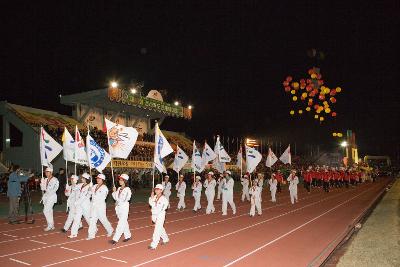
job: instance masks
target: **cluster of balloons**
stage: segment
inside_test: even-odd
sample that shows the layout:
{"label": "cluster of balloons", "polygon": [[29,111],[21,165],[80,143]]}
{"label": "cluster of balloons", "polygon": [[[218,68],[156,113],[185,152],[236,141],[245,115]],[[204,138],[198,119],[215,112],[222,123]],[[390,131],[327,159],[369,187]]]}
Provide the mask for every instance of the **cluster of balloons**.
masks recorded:
{"label": "cluster of balloons", "polygon": [[343,134],[341,132],[335,133],[337,132],[333,132],[332,135],[334,137],[339,137],[339,138],[343,137]]}
{"label": "cluster of balloons", "polygon": [[335,117],[337,116],[337,112],[333,110],[333,105],[337,102],[336,95],[340,93],[343,90],[339,87],[332,89],[325,85],[319,68],[314,67],[308,71],[310,77],[306,79],[302,79],[298,82],[293,80],[292,76],[287,76],[283,84],[284,90],[290,95],[293,102],[295,106],[299,108],[295,112],[294,108],[290,110],[290,115],[294,116],[297,112],[301,116],[305,111],[312,113],[315,119],[321,122],[325,121],[325,116]]}

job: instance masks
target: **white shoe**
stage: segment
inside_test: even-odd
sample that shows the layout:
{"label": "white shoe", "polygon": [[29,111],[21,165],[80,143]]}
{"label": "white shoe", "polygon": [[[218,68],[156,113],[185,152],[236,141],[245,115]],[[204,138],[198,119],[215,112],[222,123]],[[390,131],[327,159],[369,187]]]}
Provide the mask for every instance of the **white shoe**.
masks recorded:
{"label": "white shoe", "polygon": [[55,229],[54,227],[48,227],[43,230],[45,231],[48,232],[46,231],[51,231]]}
{"label": "white shoe", "polygon": [[107,237],[111,237],[113,234],[114,230],[111,231],[111,232],[107,234]]}
{"label": "white shoe", "polygon": [[95,238],[93,237],[90,237],[86,238],[86,240],[91,240]]}
{"label": "white shoe", "polygon": [[75,235],[72,235],[68,236],[68,238],[72,239],[78,237]]}
{"label": "white shoe", "polygon": [[222,216],[227,216],[226,212],[225,215],[223,212]]}

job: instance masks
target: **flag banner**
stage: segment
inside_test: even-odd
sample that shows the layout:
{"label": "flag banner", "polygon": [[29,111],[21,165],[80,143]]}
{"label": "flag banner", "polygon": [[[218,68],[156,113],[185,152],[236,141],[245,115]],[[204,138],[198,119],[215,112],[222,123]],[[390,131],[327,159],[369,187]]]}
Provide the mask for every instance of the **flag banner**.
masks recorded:
{"label": "flag banner", "polygon": [[163,158],[173,152],[173,150],[169,143],[162,133],[159,128],[158,123],[156,123],[155,126],[155,139],[154,160],[154,166],[162,173],[166,173],[166,169],[163,163]]}
{"label": "flag banner", "polygon": [[83,139],[81,136],[77,126],[76,125],[75,132],[75,160],[74,162],[81,165],[89,165],[88,160],[87,153]]}
{"label": "flag banner", "polygon": [[51,162],[62,150],[64,148],[57,142],[41,127],[40,147],[41,163],[44,166],[52,167]]}
{"label": "flag banner", "polygon": [[109,150],[111,157],[116,158],[120,158],[127,159],[137,140],[138,133],[136,129],[132,127],[126,127],[122,125],[116,124],[106,119],[105,120],[105,125],[107,130],[107,134],[109,146]]}
{"label": "flag banner", "polygon": [[88,155],[88,157],[90,161],[90,166],[91,168],[95,168],[100,172],[102,172],[107,166],[110,162],[111,161],[111,157],[104,149],[100,147],[90,135],[89,132],[86,139],[86,140]]}
{"label": "flag banner", "polygon": [[291,158],[290,145],[289,145],[282,155],[281,155],[279,159],[285,164],[290,164],[291,166]]}
{"label": "flag banner", "polygon": [[214,145],[218,148],[215,152],[215,149],[214,151],[218,156],[219,161],[223,163],[226,163],[231,161],[231,159],[227,152],[226,152],[224,148],[220,142],[220,138],[218,135],[217,138],[216,145]]}
{"label": "flag banner", "polygon": [[205,166],[203,163],[203,159],[201,154],[199,150],[196,146],[195,141],[193,143],[193,150],[192,154],[191,165],[192,169],[196,172],[201,172],[204,170]]}
{"label": "flag banner", "polygon": [[203,161],[203,165],[207,165],[209,162],[214,160],[217,156],[216,154],[206,142],[205,141],[205,145],[202,154]]}
{"label": "flag banner", "polygon": [[242,148],[240,148],[237,155],[237,161],[236,166],[239,168],[241,168],[243,164]]}
{"label": "flag banner", "polygon": [[270,168],[275,164],[278,159],[274,153],[273,152],[271,148],[269,148],[268,153],[268,155],[266,161],[266,166]]}
{"label": "flag banner", "polygon": [[177,145],[177,150],[175,156],[174,162],[173,164],[173,168],[177,173],[181,172],[179,171],[184,167],[188,160],[188,157],[186,153],[178,146]]}
{"label": "flag banner", "polygon": [[64,131],[62,136],[63,148],[63,154],[64,160],[74,162],[75,160],[75,141],[71,134],[69,132],[65,126]]}
{"label": "flag banner", "polygon": [[214,169],[216,169],[219,173],[223,173],[226,169],[225,163],[220,161],[219,153],[220,151],[220,145],[219,136],[217,136],[217,138],[214,149],[214,153],[218,156],[213,160],[213,164],[212,165]]}
{"label": "flag banner", "polygon": [[246,153],[247,172],[250,173],[251,173],[254,171],[261,160],[262,159],[262,155],[255,149],[251,147],[245,146],[246,152]]}

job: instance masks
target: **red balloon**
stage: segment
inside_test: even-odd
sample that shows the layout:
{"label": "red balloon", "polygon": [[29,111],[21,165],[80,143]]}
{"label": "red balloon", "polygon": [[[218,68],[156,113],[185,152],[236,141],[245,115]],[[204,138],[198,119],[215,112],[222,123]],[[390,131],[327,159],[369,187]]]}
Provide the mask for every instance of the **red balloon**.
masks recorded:
{"label": "red balloon", "polygon": [[330,95],[333,96],[336,94],[336,89],[332,89],[330,92]]}
{"label": "red balloon", "polygon": [[306,86],[306,91],[310,92],[312,89],[313,88],[309,85]]}
{"label": "red balloon", "polygon": [[324,84],[324,81],[322,80],[318,80],[318,85],[320,85],[320,86]]}
{"label": "red balloon", "polygon": [[331,97],[330,100],[332,103],[336,103],[336,99],[333,97]]}
{"label": "red balloon", "polygon": [[284,81],[283,84],[283,86],[288,86],[289,84],[289,82],[288,81]]}
{"label": "red balloon", "polygon": [[325,96],[320,94],[319,97],[320,100],[324,100],[325,98]]}
{"label": "red balloon", "polygon": [[317,103],[315,106],[314,104],[314,109],[318,109],[319,107],[319,105]]}
{"label": "red balloon", "polygon": [[309,69],[308,72],[309,76],[310,75],[315,72],[314,71],[313,69]]}
{"label": "red balloon", "polygon": [[312,82],[311,79],[307,79],[307,84],[310,84]]}
{"label": "red balloon", "polygon": [[306,82],[304,81],[306,80],[302,79],[301,78],[300,83],[304,84]]}
{"label": "red balloon", "polygon": [[291,90],[290,86],[285,86],[285,91],[287,92],[291,91]]}
{"label": "red balloon", "polygon": [[317,80],[318,78],[320,80],[322,77],[321,73],[320,75],[319,73],[317,76]]}
{"label": "red balloon", "polygon": [[337,115],[337,113],[336,112],[332,112],[331,115],[332,117],[336,117]]}
{"label": "red balloon", "polygon": [[292,81],[292,77],[291,76],[287,76],[286,79],[286,81],[291,82]]}

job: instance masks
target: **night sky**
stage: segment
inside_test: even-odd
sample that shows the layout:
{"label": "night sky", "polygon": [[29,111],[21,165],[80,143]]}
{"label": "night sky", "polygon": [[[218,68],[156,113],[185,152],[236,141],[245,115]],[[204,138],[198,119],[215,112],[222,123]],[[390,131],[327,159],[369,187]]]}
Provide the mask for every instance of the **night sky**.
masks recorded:
{"label": "night sky", "polygon": [[[400,90],[399,85],[399,1],[364,1],[353,4],[348,1],[306,1],[287,1],[242,1],[243,5],[234,5],[235,0],[216,5],[216,1],[181,1],[173,6],[171,1],[159,1],[163,4],[133,1],[105,3],[110,1],[73,1],[67,6],[55,1],[51,4],[37,4],[31,1],[11,6],[2,6],[1,77],[1,99],[13,103],[53,110],[68,114],[71,108],[60,105],[58,96],[107,87],[110,80],[117,79],[121,84],[136,81],[143,81],[145,92],[153,88],[168,90],[166,101],[171,102],[178,99],[185,105],[194,104],[194,118],[190,121],[167,119],[163,125],[164,129],[183,131],[200,140],[218,133],[228,136],[244,136],[280,138],[284,142],[303,144],[318,144],[327,148],[336,147],[338,141],[331,137],[331,132],[351,129],[357,133],[357,139],[361,154],[397,154],[400,146],[399,125]],[[332,88],[339,86],[343,88],[336,105],[338,117],[320,125],[311,117],[289,117],[292,102],[283,89],[282,82],[288,74],[297,80],[307,76],[307,70],[314,66],[320,67],[325,83]],[[313,48],[324,53],[325,59],[310,58],[306,52]]]}

